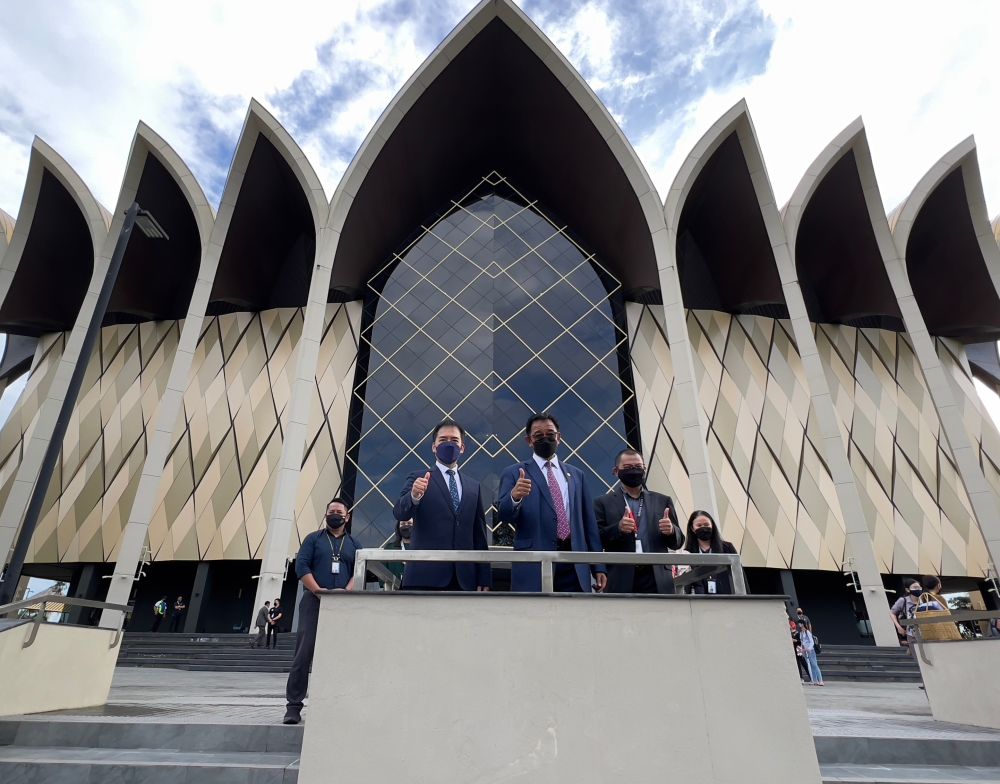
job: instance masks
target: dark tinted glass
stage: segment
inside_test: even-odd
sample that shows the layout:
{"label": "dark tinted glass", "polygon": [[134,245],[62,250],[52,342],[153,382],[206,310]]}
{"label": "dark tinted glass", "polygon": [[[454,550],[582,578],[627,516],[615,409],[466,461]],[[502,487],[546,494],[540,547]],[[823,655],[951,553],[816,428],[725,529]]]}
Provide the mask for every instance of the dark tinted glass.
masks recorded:
{"label": "dark tinted glass", "polygon": [[[354,534],[365,546],[378,546],[395,531],[391,508],[409,473],[433,462],[429,431],[446,415],[462,423],[467,432],[463,469],[481,481],[487,499],[494,501],[502,469],[530,455],[523,438],[524,421],[532,411],[551,410],[560,420],[563,440],[560,458],[583,469],[593,494],[608,490],[612,458],[626,441],[626,408],[635,404],[619,368],[625,337],[622,313],[616,313],[608,294],[619,286],[558,227],[495,175],[442,217],[370,282],[373,318],[362,334],[362,353],[369,361],[360,363],[352,413],[354,431],[350,439],[346,480],[353,474]],[[494,530],[494,543],[510,543],[509,531]],[[492,530],[496,520],[491,508],[486,519]]]}

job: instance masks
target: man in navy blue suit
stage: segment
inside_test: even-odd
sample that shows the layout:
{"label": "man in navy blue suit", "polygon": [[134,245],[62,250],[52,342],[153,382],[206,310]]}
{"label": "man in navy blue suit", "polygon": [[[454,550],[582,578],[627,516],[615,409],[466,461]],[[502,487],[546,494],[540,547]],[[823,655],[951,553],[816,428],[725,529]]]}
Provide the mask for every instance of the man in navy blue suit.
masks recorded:
{"label": "man in navy blue suit", "polygon": [[[455,420],[447,419],[436,425],[432,434],[432,446],[436,461],[434,466],[410,475],[393,510],[395,518],[400,521],[413,520],[408,550],[488,550],[484,510],[479,483],[458,469],[459,459],[465,450],[463,429]],[[486,591],[492,586],[490,564],[413,561],[406,564],[402,587],[409,590]]]}
{"label": "man in navy blue suit", "polygon": [[[560,439],[558,422],[551,414],[541,413],[530,416],[525,429],[526,440],[535,454],[528,461],[508,467],[500,478],[498,503],[500,520],[515,527],[514,550],[550,550],[603,552],[592,501],[582,470],[560,463],[556,455]],[[554,571],[554,590],[562,592],[588,592],[592,590],[592,575],[598,591],[603,591],[607,581],[606,566],[556,564]],[[541,590],[541,568],[534,564],[512,564],[511,591],[520,592]]]}

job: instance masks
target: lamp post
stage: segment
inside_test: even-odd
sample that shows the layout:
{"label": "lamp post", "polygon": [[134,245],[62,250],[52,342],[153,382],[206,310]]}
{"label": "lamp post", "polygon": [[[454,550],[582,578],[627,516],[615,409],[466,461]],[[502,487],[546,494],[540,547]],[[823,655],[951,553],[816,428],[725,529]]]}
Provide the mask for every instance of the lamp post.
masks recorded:
{"label": "lamp post", "polygon": [[133,228],[137,227],[148,238],[169,240],[168,235],[152,215],[134,201],[128,209],[80,350],[80,355],[76,363],[40,468],[8,566],[0,580],[0,605],[11,603],[23,570],[25,557],[40,516],[50,482],[61,451],[63,440],[85,376],[90,356],[97,341]]}

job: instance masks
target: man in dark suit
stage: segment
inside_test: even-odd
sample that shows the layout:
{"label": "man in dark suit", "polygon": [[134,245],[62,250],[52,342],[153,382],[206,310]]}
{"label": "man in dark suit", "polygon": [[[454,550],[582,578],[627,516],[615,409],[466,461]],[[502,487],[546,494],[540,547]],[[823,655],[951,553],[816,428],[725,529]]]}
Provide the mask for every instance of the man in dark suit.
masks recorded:
{"label": "man in dark suit", "polygon": [[[459,459],[465,450],[463,429],[455,420],[447,419],[436,425],[432,434],[432,446],[436,461],[433,466],[410,475],[392,512],[398,521],[412,521],[407,549],[420,550],[488,550],[484,510],[479,483],[458,469]],[[488,591],[492,583],[490,565],[486,563],[408,562],[403,575],[402,589],[413,590]]]}
{"label": "man in dark suit", "polygon": [[[526,425],[525,436],[534,453],[528,461],[508,467],[500,478],[498,503],[500,520],[515,527],[514,550],[549,550],[602,552],[602,548],[594,514],[593,502],[581,470],[561,463],[556,456],[560,438],[558,422],[550,413],[531,415]],[[602,565],[579,565],[557,564],[554,570],[554,589],[561,592],[590,592],[593,578],[598,591],[604,591],[607,579],[606,568]],[[516,592],[541,591],[541,568],[534,564],[512,564],[511,589]]]}
{"label": "man in dark suit", "polygon": [[[641,453],[632,449],[624,449],[617,455],[614,471],[621,485],[595,500],[595,514],[604,549],[609,552],[661,553],[679,549],[685,541],[670,497],[644,488],[645,466]],[[671,567],[660,565],[650,566],[610,565],[607,591],[615,593],[675,593]]]}

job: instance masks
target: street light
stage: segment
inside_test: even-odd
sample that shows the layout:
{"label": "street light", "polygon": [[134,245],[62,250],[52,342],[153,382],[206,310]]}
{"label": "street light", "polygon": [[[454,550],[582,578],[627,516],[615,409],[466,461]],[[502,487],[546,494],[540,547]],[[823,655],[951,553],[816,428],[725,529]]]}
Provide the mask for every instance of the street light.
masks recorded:
{"label": "street light", "polygon": [[169,240],[167,233],[151,213],[141,208],[138,202],[133,202],[128,209],[86,333],[50,440],[47,445],[43,459],[8,566],[0,580],[0,605],[11,603],[23,570],[25,557],[40,516],[42,507],[61,449],[71,416],[79,395],[92,351],[97,341],[133,228],[137,227],[147,238]]}

